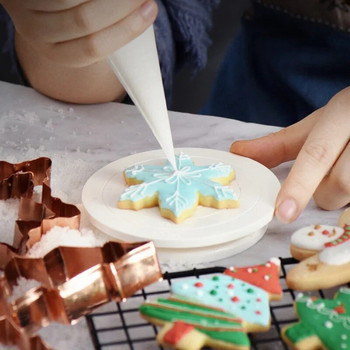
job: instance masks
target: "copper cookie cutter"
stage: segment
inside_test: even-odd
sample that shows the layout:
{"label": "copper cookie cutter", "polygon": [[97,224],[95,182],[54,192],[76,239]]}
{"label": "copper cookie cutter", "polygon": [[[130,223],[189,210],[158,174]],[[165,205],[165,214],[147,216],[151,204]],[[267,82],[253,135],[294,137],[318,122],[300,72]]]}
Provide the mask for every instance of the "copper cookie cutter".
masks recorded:
{"label": "copper cookie cutter", "polygon": [[[13,339],[17,339],[16,344],[22,349],[49,349],[35,334],[36,331],[52,322],[71,324],[94,309],[110,301],[121,301],[132,295],[138,290],[161,279],[162,275],[153,242],[124,243],[108,242],[101,248],[87,248],[59,247],[54,249],[42,258],[27,258],[22,255],[48,231],[55,226],[65,226],[78,229],[80,224],[80,212],[76,206],[64,203],[58,198],[52,197],[50,185],[51,163],[50,158],[39,158],[35,160],[16,164],[0,162],[0,191],[2,199],[20,196],[19,218],[16,222],[14,246],[0,244],[0,268],[4,273],[0,280],[0,343],[13,344]],[[38,280],[42,285],[27,292],[13,303],[9,303],[8,300],[19,277]],[[32,198],[34,186],[42,185],[42,203],[35,202]]]}

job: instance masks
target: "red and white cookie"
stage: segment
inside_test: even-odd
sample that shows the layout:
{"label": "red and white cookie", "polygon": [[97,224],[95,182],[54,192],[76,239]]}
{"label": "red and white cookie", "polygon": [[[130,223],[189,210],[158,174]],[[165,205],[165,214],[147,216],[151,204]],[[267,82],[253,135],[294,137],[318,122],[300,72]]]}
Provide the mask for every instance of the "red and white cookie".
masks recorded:
{"label": "red and white cookie", "polygon": [[324,245],[337,239],[343,234],[344,230],[342,227],[327,225],[322,225],[318,224],[304,227],[299,229],[292,234],[291,239],[290,252],[293,257],[298,260],[303,260],[311,256],[316,254],[324,249]]}
{"label": "red and white cookie", "polygon": [[345,225],[341,236],[330,242],[325,243],[322,251],[302,261],[290,270],[287,274],[286,282],[290,288],[298,290],[315,290],[325,288],[329,288],[343,284],[350,281],[350,225]]}

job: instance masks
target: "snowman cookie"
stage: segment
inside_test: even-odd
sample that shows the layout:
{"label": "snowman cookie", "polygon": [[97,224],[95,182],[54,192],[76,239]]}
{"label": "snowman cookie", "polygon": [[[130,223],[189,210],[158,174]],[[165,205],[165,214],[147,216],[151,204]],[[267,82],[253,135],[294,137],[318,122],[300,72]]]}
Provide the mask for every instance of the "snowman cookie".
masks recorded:
{"label": "snowman cookie", "polygon": [[291,269],[287,274],[286,281],[288,286],[293,289],[300,290],[314,290],[334,287],[346,283],[350,281],[350,225],[345,225],[341,236],[330,242],[325,243],[322,251],[300,262]]}
{"label": "snowman cookie", "polygon": [[311,256],[316,254],[323,249],[325,244],[333,241],[339,238],[343,234],[344,230],[342,227],[327,225],[322,225],[318,224],[304,227],[299,229],[292,234],[291,239],[290,252],[293,257],[298,260],[303,260]]}

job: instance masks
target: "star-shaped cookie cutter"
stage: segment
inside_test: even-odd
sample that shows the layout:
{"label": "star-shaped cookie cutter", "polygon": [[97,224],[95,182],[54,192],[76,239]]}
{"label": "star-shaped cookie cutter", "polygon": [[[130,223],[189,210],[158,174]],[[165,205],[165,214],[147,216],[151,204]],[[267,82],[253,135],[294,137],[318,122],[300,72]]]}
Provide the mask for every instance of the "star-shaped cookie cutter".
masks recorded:
{"label": "star-shaped cookie cutter", "polygon": [[[15,345],[24,350],[49,349],[47,345],[35,335],[36,331],[52,322],[72,324],[96,308],[110,301],[123,301],[140,289],[161,279],[162,275],[153,242],[120,243],[116,242],[108,242],[102,247],[87,248],[65,247],[55,248],[42,258],[25,258],[26,251],[54,226],[67,226],[73,229],[78,229],[80,224],[80,211],[76,206],[64,203],[58,198],[52,197],[50,185],[51,162],[50,158],[39,158],[35,160],[14,164],[0,161],[0,191],[2,199],[20,197],[19,218],[16,222],[14,246],[0,243],[0,344]],[[9,301],[15,285],[20,277],[27,279],[33,279],[41,283],[41,286],[30,290],[13,302]],[[42,185],[42,203],[32,200],[34,186]]]}

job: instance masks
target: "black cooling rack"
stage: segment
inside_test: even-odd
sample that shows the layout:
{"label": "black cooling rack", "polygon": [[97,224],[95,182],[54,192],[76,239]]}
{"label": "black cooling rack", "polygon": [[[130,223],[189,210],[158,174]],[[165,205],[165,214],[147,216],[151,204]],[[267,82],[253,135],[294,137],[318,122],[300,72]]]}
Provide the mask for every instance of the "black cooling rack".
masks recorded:
{"label": "black cooling rack", "polygon": [[[108,306],[108,309],[90,314],[86,318],[87,322],[95,349],[100,350],[158,350],[164,348],[157,344],[155,339],[157,332],[157,328],[141,318],[138,313],[138,308],[146,299],[150,299],[154,300],[160,297],[168,297],[172,281],[176,279],[183,279],[203,276],[222,272],[227,268],[223,267],[209,267],[211,268],[195,269],[177,272],[164,273],[163,280],[144,289],[123,303],[114,303]],[[298,321],[294,312],[293,303],[299,292],[291,290],[286,286],[285,279],[287,271],[298,262],[292,258],[281,258],[281,270],[280,281],[284,292],[282,300],[270,302],[271,316],[271,327],[269,331],[265,332],[249,334],[251,342],[251,349],[258,350],[287,350],[288,348],[283,342],[281,338],[281,328],[285,325]],[[309,294],[324,298],[327,297],[332,298],[337,288],[330,290],[320,290]]]}

